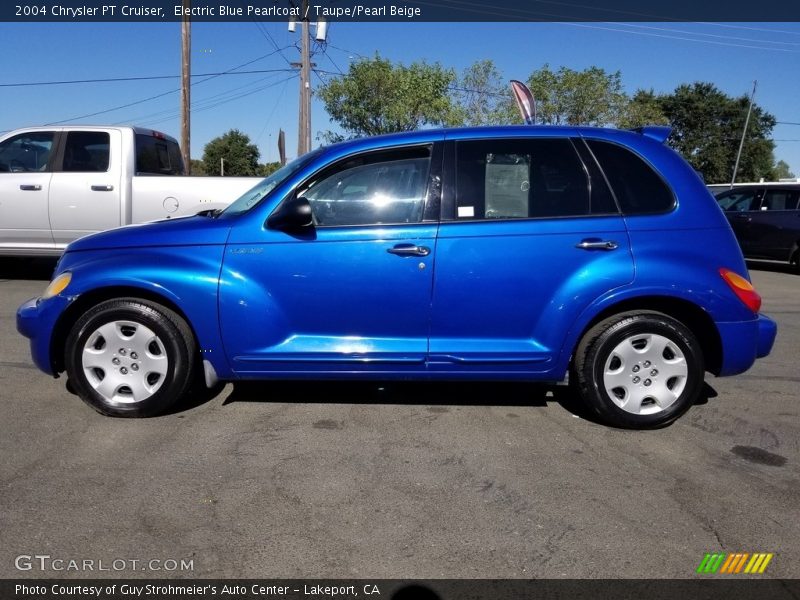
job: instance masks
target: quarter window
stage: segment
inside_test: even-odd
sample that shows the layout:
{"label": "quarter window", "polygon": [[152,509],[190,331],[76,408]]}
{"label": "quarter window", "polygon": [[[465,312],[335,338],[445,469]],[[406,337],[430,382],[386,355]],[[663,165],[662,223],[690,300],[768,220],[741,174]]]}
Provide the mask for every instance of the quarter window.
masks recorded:
{"label": "quarter window", "polygon": [[588,139],[587,143],[598,160],[614,192],[623,213],[628,215],[660,213],[668,211],[674,207],[674,196],[661,177],[641,158],[629,150],[616,144]]}
{"label": "quarter window", "polygon": [[425,147],[367,154],[346,160],[323,173],[298,193],[309,200],[315,222],[319,226],[339,226],[418,223],[422,221],[423,210],[427,187],[431,149]]}
{"label": "quarter window", "polygon": [[67,133],[62,170],[66,172],[104,172],[108,170],[110,153],[110,135],[106,132],[81,131]]}
{"label": "quarter window", "polygon": [[17,135],[5,141],[0,144],[0,172],[46,172],[49,159],[52,151],[54,136],[54,132],[30,132]]}
{"label": "quarter window", "polygon": [[545,140],[487,140],[458,142],[456,148],[456,220],[485,219],[509,219],[587,215],[591,213],[588,175],[569,139]]}

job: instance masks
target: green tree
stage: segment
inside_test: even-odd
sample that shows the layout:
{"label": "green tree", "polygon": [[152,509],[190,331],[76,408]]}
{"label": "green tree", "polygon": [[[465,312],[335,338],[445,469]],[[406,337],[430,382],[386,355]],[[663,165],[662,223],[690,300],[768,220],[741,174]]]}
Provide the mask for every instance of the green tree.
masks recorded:
{"label": "green tree", "polygon": [[237,129],[232,129],[223,135],[210,141],[204,148],[203,163],[205,172],[210,175],[221,175],[221,159],[224,159],[224,172],[226,176],[258,176],[260,166],[258,162],[260,153],[256,145],[252,144],[249,137]]}
{"label": "green tree", "polygon": [[579,72],[563,66],[555,72],[546,63],[543,67],[533,72],[529,78],[527,83],[535,98],[537,109],[537,123],[557,125],[574,125],[605,126],[617,123],[620,119],[628,100],[622,89],[621,72],[608,73],[602,68],[592,66]]}
{"label": "green tree", "polygon": [[[669,143],[685,157],[704,177],[707,183],[729,182],[731,177],[749,105],[749,98],[745,95],[735,98],[724,93],[711,83],[698,82],[679,86],[673,93],[660,97],[660,104],[664,114],[673,128]],[[774,163],[773,151],[774,144],[769,137],[775,124],[775,118],[759,106],[754,105],[747,130],[736,181],[754,181],[771,175]]]}
{"label": "green tree", "polygon": [[191,174],[194,176],[201,176],[206,175],[205,168],[205,163],[201,160],[191,159]]}
{"label": "green tree", "polygon": [[281,168],[280,162],[276,161],[259,165],[259,168],[257,174],[258,176],[265,177],[271,174]]}
{"label": "green tree", "polygon": [[668,120],[662,109],[659,96],[652,90],[646,90],[638,89],[628,102],[626,102],[618,118],[616,125],[618,128],[627,129],[642,127],[648,125],[661,125],[668,124]]}
{"label": "green tree", "polygon": [[[415,62],[410,65],[396,64],[377,55],[373,57],[352,62],[347,73],[331,80],[319,88],[317,95],[322,101],[331,119],[343,129],[346,137],[357,137],[412,130],[428,125],[448,125],[458,120],[448,90],[456,78],[453,70],[444,68],[438,63]],[[337,136],[328,132],[321,136],[328,141],[334,140]]]}
{"label": "green tree", "polygon": [[453,90],[453,102],[455,106],[455,120],[458,124],[471,126],[511,124],[520,122],[520,118],[514,105],[513,95],[510,91],[509,83],[503,79],[502,75],[492,60],[480,60],[465,69]]}
{"label": "green tree", "polygon": [[797,176],[790,170],[789,164],[782,160],[778,160],[773,168],[771,179],[772,180],[776,181],[780,179],[793,179]]}

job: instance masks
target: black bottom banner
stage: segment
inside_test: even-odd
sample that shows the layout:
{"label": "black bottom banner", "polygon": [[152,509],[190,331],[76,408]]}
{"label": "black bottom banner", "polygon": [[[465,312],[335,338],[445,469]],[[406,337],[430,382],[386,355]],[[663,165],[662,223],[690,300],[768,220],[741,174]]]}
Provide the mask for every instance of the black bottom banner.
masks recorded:
{"label": "black bottom banner", "polygon": [[374,580],[364,579],[342,580],[214,580],[210,579],[178,580],[58,580],[52,579],[0,580],[0,596],[2,600],[23,599],[82,600],[93,598],[100,600],[116,600],[146,598],[150,600],[193,600],[213,598],[247,600],[349,600],[353,599],[412,600],[674,600],[798,600],[800,596],[800,580],[756,579],[698,579],[681,580],[481,580]]}

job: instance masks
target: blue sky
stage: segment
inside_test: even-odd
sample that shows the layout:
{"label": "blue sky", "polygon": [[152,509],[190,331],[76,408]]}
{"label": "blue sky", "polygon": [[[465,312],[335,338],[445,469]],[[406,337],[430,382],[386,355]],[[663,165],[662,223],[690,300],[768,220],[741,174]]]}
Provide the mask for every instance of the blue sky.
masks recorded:
{"label": "blue sky", "polygon": [[[523,79],[545,63],[579,69],[595,65],[610,71],[621,71],[626,92],[642,87],[669,92],[682,82],[710,81],[729,94],[749,93],[754,79],[759,80],[756,101],[783,122],[800,123],[800,23],[683,24],[679,23],[504,23],[333,23],[329,29],[327,52],[314,56],[319,69],[333,72],[346,69],[350,59],[377,53],[396,61],[410,62],[421,58],[460,70],[479,59],[492,58],[507,78]],[[239,128],[259,145],[262,161],[277,160],[276,140],[279,127],[287,132],[287,152],[291,158],[296,150],[298,79],[287,63],[298,60],[297,37],[283,23],[194,23],[192,37],[192,74],[222,72],[254,60],[239,70],[276,70],[272,72],[222,76],[211,79],[193,78],[192,156],[200,159],[205,143],[232,128]],[[180,24],[131,23],[0,23],[0,53],[4,58],[0,84],[83,79],[177,75],[180,70]],[[60,121],[106,124],[136,124],[155,128],[179,137],[179,79],[0,88],[0,131]],[[777,144],[776,157],[786,161],[800,177],[800,125],[780,124],[773,131]],[[312,137],[332,127],[322,106],[314,99],[312,110]],[[317,87],[328,74],[312,75],[312,85]]]}

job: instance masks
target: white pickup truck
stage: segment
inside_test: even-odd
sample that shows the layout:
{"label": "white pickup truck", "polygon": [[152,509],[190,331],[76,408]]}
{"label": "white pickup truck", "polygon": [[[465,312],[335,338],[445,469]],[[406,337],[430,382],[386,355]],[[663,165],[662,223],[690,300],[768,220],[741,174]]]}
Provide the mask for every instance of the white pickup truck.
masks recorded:
{"label": "white pickup truck", "polygon": [[178,144],[175,139],[156,131],[134,127],[65,126],[25,128],[0,136],[0,256],[59,255],[69,242],[87,234],[124,225],[193,214],[225,207],[260,181],[258,177],[186,177]]}

